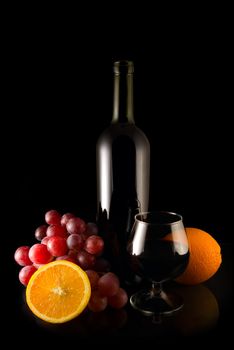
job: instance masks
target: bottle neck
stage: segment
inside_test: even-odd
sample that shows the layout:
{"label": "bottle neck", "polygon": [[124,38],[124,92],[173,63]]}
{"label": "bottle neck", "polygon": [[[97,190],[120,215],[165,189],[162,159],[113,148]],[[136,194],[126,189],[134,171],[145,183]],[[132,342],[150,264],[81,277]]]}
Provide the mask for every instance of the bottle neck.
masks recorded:
{"label": "bottle neck", "polygon": [[114,63],[114,95],[113,110],[113,114],[112,123],[134,123],[133,104],[133,63],[130,61],[119,61]]}

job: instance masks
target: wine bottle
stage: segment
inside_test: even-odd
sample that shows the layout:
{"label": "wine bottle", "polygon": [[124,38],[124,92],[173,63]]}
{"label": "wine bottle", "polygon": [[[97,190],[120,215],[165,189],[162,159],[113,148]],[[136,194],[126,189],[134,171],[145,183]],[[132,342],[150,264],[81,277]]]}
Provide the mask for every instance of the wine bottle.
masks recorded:
{"label": "wine bottle", "polygon": [[125,278],[128,268],[126,264],[126,245],[135,215],[140,211],[147,211],[149,202],[150,160],[150,145],[146,136],[135,124],[133,110],[133,75],[134,67],[132,61],[118,61],[114,63],[114,90],[113,113],[112,122],[103,132],[98,139],[96,147],[97,173],[97,221],[100,233],[103,237],[105,242],[105,255],[111,263],[113,270],[117,272],[119,276]]}

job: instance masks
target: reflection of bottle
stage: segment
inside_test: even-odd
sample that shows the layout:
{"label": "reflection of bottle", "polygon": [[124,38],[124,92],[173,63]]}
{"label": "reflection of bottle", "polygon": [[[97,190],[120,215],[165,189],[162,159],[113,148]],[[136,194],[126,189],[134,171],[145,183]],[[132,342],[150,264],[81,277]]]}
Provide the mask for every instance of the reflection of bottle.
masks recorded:
{"label": "reflection of bottle", "polygon": [[98,140],[96,149],[97,165],[97,196],[98,208],[97,219],[100,229],[100,234],[102,234],[105,240],[105,252],[113,267],[120,275],[126,268],[125,264],[126,244],[133,221],[134,216],[138,211],[148,211],[149,191],[150,157],[150,146],[148,140],[143,132],[135,125],[133,113],[133,63],[129,61],[120,61],[114,63],[114,93],[113,116],[111,125],[101,134]]}

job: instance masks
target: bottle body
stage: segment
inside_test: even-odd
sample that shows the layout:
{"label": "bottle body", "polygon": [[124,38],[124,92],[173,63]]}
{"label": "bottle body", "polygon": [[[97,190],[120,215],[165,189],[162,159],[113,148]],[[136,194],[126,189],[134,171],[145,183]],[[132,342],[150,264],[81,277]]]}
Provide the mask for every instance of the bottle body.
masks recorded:
{"label": "bottle body", "polygon": [[[150,145],[148,140],[144,133],[135,125],[132,113],[128,113],[132,118],[116,118],[116,112],[110,125],[100,136],[97,142],[96,149],[97,171],[97,221],[100,233],[103,237],[105,242],[105,255],[111,263],[113,270],[117,272],[119,276],[126,280],[126,276],[128,273],[127,255],[126,248],[129,235],[135,216],[139,211],[147,211],[149,202],[150,164]],[[129,81],[129,76],[126,80]]]}

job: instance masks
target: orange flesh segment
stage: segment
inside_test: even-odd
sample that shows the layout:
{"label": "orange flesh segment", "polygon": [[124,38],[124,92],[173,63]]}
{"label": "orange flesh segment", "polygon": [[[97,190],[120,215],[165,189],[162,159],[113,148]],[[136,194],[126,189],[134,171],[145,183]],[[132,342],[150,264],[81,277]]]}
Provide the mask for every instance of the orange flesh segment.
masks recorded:
{"label": "orange flesh segment", "polygon": [[48,322],[57,323],[65,322],[75,317],[80,313],[81,313],[88,303],[90,296],[90,284],[86,273],[76,265],[70,262],[59,260],[61,261],[52,262],[41,268],[33,275],[28,285],[26,295],[28,304],[33,313],[37,316]]}

